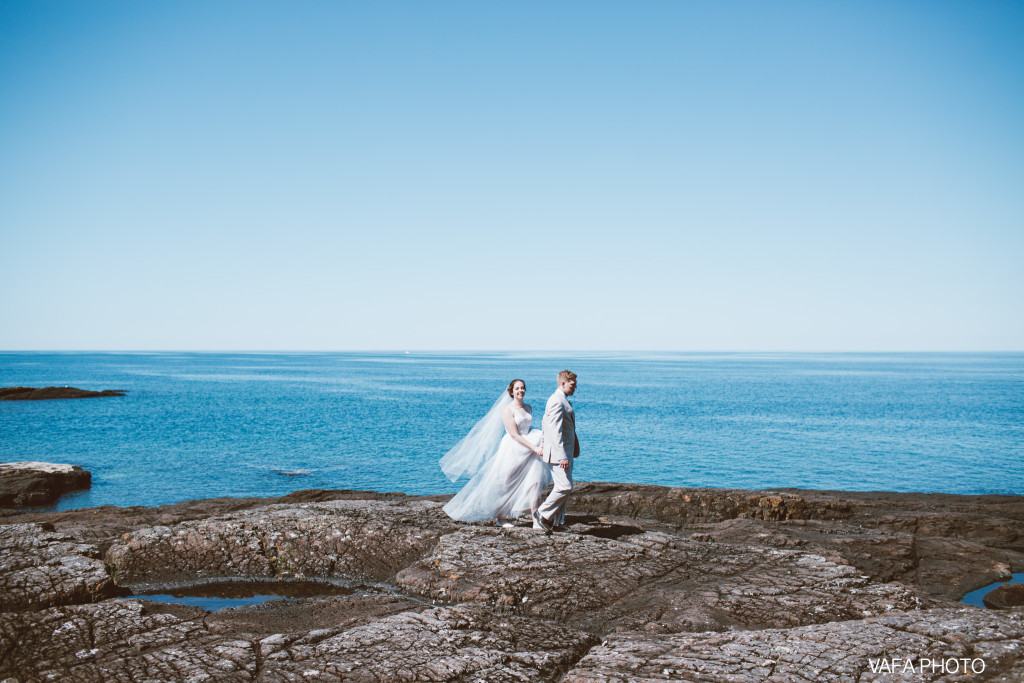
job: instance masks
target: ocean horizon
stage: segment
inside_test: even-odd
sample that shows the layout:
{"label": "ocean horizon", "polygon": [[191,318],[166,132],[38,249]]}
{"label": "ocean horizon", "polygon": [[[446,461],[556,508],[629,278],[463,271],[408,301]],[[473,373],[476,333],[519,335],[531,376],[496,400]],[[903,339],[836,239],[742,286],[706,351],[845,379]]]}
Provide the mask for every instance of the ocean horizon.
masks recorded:
{"label": "ocean horizon", "polygon": [[576,479],[688,487],[1009,494],[1024,495],[1024,353],[574,352],[121,352],[29,351],[0,353],[0,386],[73,386],[84,389],[124,389],[126,397],[0,403],[0,459],[6,462],[33,460],[72,463],[93,472],[92,489],[61,498],[57,509],[102,505],[154,505],[219,496],[273,496],[305,488],[358,489],[424,494],[454,493],[464,482],[449,483],[436,463],[483,415],[513,377],[524,379],[538,419],[559,370],[569,368],[580,375],[574,402],[583,451],[576,470]]}

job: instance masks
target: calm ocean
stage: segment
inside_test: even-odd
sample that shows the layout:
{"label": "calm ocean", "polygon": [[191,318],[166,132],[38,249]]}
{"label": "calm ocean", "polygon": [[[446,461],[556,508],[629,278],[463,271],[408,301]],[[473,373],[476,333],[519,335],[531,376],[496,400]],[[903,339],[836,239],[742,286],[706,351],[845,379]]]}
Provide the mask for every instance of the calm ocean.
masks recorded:
{"label": "calm ocean", "polygon": [[513,377],[523,378],[538,418],[562,368],[579,373],[579,388],[574,399],[583,454],[576,469],[577,480],[631,482],[678,486],[758,488],[791,487],[822,489],[1024,494],[1024,354],[581,354],[572,356],[517,353],[25,353],[0,352],[0,386],[68,385],[88,389],[126,389],[126,398],[0,403],[0,461],[38,460],[73,463],[93,472],[92,490],[61,499],[60,509],[106,504],[153,505],[214,496],[271,496],[305,488],[342,488],[429,494],[458,490],[441,474],[436,461],[479,419]]}

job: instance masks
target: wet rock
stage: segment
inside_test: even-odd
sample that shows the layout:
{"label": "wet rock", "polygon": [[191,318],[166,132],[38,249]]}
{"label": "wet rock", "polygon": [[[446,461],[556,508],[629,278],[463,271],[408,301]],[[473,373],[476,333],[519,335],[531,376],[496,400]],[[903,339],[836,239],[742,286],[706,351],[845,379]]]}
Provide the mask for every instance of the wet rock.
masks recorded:
{"label": "wet rock", "polygon": [[76,490],[87,488],[91,485],[91,474],[80,467],[68,464],[59,464],[39,462],[0,463],[0,507],[9,507],[16,508],[48,505],[57,501],[62,494]]}
{"label": "wet rock", "polygon": [[440,536],[455,528],[436,502],[420,501],[402,503],[339,500],[321,503],[270,506],[205,520],[191,521],[172,526],[157,526],[128,534],[109,548],[106,559],[116,572],[118,585],[140,590],[158,586],[238,579],[330,579],[360,583],[390,579],[399,570],[429,552]]}
{"label": "wet rock", "polygon": [[6,401],[64,399],[126,396],[126,392],[121,390],[110,390],[96,391],[84,390],[72,387],[51,387],[42,388],[18,387],[0,388],[0,401]]}
{"label": "wet rock", "polygon": [[[329,628],[344,629],[364,624],[379,618],[402,612],[426,610],[430,606],[418,601],[393,594],[358,591],[354,595],[344,596],[272,601],[263,604],[222,610],[205,616],[204,624],[212,631],[222,633],[241,632],[255,634],[268,634],[292,632],[305,632]],[[151,603],[151,608],[156,608],[160,603]]]}
{"label": "wet rock", "polygon": [[0,525],[0,612],[80,602],[91,602],[111,594],[114,585],[95,547],[71,535],[55,532],[40,524]]}
{"label": "wet rock", "polygon": [[992,609],[1008,609],[1014,607],[1024,606],[1024,584],[1019,583],[1015,584],[1007,583],[996,588],[984,595],[982,600],[985,605]]}
{"label": "wet rock", "polygon": [[617,540],[570,533],[548,537],[528,529],[509,532],[476,527],[445,535],[432,554],[397,575],[398,584],[411,593],[449,602],[473,602],[567,623],[593,632],[638,628],[661,632],[715,630],[799,625],[863,617],[891,610],[917,609],[933,602],[900,585],[875,583],[852,567],[807,552],[686,540],[655,532],[624,536]]}
{"label": "wet rock", "polygon": [[[655,634],[644,632],[615,633],[587,654],[563,679],[568,682],[586,683],[667,680],[729,681],[733,683],[761,683],[765,681],[814,681],[907,680],[924,681],[947,680],[1024,680],[1024,612],[996,613],[970,608],[915,612],[796,628],[723,633]],[[922,658],[929,660],[922,674]]]}

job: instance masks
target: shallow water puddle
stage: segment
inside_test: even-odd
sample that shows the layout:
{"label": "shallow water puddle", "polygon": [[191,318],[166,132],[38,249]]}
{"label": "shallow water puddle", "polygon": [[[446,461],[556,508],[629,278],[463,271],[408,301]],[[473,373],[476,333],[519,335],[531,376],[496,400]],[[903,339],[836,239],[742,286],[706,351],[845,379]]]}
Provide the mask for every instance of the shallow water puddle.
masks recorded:
{"label": "shallow water puddle", "polygon": [[994,583],[966,594],[960,602],[970,605],[988,609],[983,602],[983,597],[993,590],[1006,583],[1024,583],[1024,573],[1015,573],[1010,580]]}
{"label": "shallow water puddle", "polygon": [[207,611],[214,612],[229,608],[256,605],[275,600],[298,600],[306,598],[325,597],[337,595],[349,595],[364,588],[343,587],[325,583],[303,582],[282,583],[270,582],[224,582],[167,589],[157,592],[142,592],[124,596],[128,599],[143,599],[155,602],[179,604],[198,607]]}

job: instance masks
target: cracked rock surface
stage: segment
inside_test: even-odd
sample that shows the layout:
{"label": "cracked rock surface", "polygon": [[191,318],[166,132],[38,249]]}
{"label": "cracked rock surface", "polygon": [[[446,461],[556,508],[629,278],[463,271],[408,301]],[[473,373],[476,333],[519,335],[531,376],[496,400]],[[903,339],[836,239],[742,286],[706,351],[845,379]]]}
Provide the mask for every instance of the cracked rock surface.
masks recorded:
{"label": "cracked rock surface", "polygon": [[[569,530],[547,537],[522,521],[517,529],[454,523],[439,509],[445,498],[347,491],[302,491],[277,499],[212,499],[152,508],[96,508],[48,513],[0,511],[0,681],[378,681],[415,680],[494,681],[752,681],[963,680],[963,675],[931,672],[909,678],[870,669],[873,660],[982,658],[986,669],[968,680],[1024,681],[1024,607],[988,611],[955,603],[964,593],[1024,571],[1024,499],[1016,497],[674,489],[616,484],[581,484],[570,505]],[[331,584],[332,595],[211,612],[195,607],[113,597],[125,589],[162,591],[203,583],[208,589],[269,581],[278,586]]]}
{"label": "cracked rock surface", "polygon": [[333,613],[335,622],[325,619],[319,628],[288,631],[268,635],[240,630],[211,628],[198,608],[155,609],[140,601],[115,599],[96,604],[67,606],[29,613],[0,615],[0,671],[19,680],[130,681],[177,681],[190,680],[247,681],[542,680],[552,680],[565,672],[599,640],[590,634],[521,617],[498,614],[473,606],[411,610],[378,618],[353,619],[357,599],[344,606],[333,600],[323,609],[324,618]]}
{"label": "cracked rock surface", "polygon": [[81,602],[91,602],[109,594],[113,588],[113,583],[95,547],[81,542],[73,536],[49,530],[43,524],[24,524],[0,525],[0,611],[5,611]]}
{"label": "cracked rock surface", "polygon": [[419,613],[407,612],[333,635],[329,633],[292,640],[287,638],[268,638],[261,642],[265,673],[261,681],[301,681],[310,679],[383,681],[396,680],[519,680],[523,681],[552,680],[565,672],[599,640],[592,635],[563,626],[493,612],[474,605],[449,608],[437,608]]}
{"label": "cracked rock surface", "polygon": [[118,584],[139,587],[230,579],[326,578],[355,582],[385,580],[429,550],[444,532],[456,528],[433,501],[413,501],[400,503],[342,500],[311,504],[270,506],[205,520],[185,522],[172,527],[157,526],[127,534],[107,552],[107,560],[116,571]]}
{"label": "cracked rock surface", "polygon": [[[578,683],[678,680],[759,683],[765,681],[790,681],[955,680],[1024,681],[1024,611],[1008,615],[967,608],[933,610],[787,629],[717,633],[655,635],[643,632],[615,633],[586,655],[563,680]],[[922,675],[922,658],[929,660]]]}
{"label": "cracked rock surface", "polygon": [[585,533],[546,537],[527,529],[510,532],[489,529],[465,529],[443,536],[433,554],[398,574],[398,584],[410,592],[439,600],[478,602],[572,624],[597,632],[632,627],[662,632],[791,626],[864,617],[884,611],[918,609],[927,599],[900,585],[871,582],[854,568],[804,551],[683,540],[657,531],[625,536],[618,540],[596,538]]}

